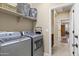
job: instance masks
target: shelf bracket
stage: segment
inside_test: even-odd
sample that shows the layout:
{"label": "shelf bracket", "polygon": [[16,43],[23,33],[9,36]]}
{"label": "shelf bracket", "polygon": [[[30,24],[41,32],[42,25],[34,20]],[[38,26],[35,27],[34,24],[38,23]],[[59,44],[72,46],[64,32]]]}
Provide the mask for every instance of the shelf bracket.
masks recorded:
{"label": "shelf bracket", "polygon": [[17,22],[20,22],[21,19],[23,19],[23,17],[17,17]]}

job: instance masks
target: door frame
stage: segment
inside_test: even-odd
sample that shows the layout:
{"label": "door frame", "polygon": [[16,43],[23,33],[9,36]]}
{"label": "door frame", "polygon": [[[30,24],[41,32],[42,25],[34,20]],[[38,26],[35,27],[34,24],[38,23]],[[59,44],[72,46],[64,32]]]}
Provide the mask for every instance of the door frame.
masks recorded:
{"label": "door frame", "polygon": [[[68,4],[63,4],[49,9],[49,25],[51,25],[52,15],[52,10],[56,10],[55,9],[64,7],[69,6],[74,4],[72,3]],[[50,31],[49,36],[50,37],[49,40],[49,55],[52,55],[52,50],[51,43],[52,45],[51,40],[51,26],[48,27],[50,27]],[[71,49],[71,48],[70,47],[70,49]]]}

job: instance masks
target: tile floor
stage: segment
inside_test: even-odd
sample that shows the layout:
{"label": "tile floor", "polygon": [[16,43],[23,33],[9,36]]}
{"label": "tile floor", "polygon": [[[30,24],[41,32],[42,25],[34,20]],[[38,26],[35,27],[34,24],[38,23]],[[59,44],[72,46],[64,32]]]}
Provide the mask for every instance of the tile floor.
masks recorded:
{"label": "tile floor", "polygon": [[59,45],[57,45],[53,47],[52,56],[70,56],[70,53],[68,43],[62,43]]}

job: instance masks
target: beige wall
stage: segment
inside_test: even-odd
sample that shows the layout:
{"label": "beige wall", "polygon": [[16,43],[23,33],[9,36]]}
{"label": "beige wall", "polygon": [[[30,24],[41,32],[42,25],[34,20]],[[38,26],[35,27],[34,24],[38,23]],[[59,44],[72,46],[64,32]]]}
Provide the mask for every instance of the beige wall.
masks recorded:
{"label": "beige wall", "polygon": [[44,49],[45,53],[49,53],[49,47],[48,43],[49,35],[49,24],[48,26],[49,22],[48,18],[50,17],[47,16],[49,9],[48,11],[49,7],[45,7],[49,5],[50,4],[32,4],[32,7],[36,7],[38,9],[38,13],[36,26],[38,26],[42,27],[44,40],[43,39],[44,43]]}
{"label": "beige wall", "polygon": [[[13,16],[6,14],[0,12],[0,31],[29,31],[33,29],[33,22],[31,20],[27,19],[20,19],[18,23],[18,18],[15,16]],[[7,3],[14,6],[18,5],[15,3]]]}
{"label": "beige wall", "polygon": [[19,31],[28,30],[26,31],[31,30],[32,30],[32,21],[26,19],[22,19],[18,22],[17,20],[19,19],[17,17],[6,14],[2,13],[0,13],[0,31]]}

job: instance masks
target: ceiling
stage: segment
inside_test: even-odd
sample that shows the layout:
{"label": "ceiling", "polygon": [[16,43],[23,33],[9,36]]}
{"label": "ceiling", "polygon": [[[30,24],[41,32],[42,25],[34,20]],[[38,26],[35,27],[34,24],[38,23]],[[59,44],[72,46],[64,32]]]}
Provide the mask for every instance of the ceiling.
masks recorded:
{"label": "ceiling", "polygon": [[72,6],[70,5],[71,6],[60,7],[62,8],[58,8],[54,9],[56,10],[56,13],[67,12],[69,12],[71,10]]}

